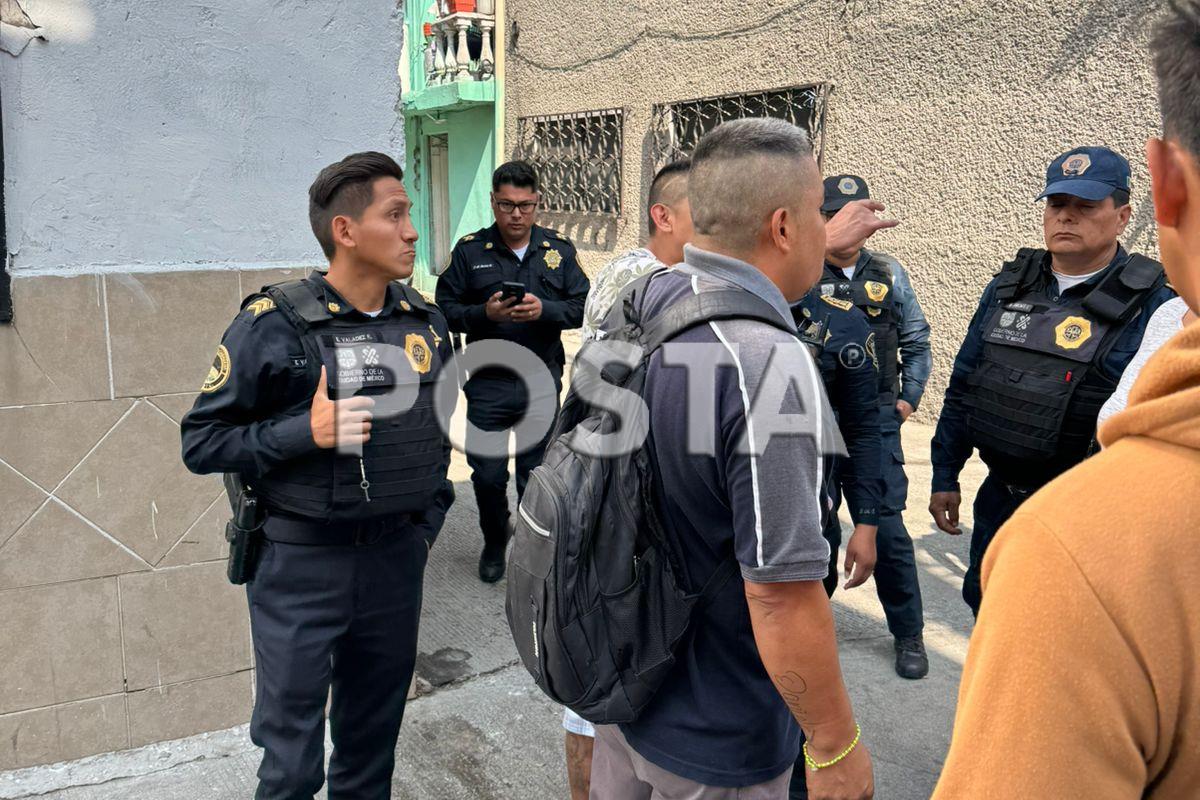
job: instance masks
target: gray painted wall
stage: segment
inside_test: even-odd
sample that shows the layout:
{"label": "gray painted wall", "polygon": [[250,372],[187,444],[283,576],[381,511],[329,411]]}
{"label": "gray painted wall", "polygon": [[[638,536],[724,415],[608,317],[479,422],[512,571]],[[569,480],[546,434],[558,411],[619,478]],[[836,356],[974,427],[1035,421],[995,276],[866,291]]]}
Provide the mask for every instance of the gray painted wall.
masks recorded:
{"label": "gray painted wall", "polygon": [[171,271],[216,262],[245,266],[271,266],[322,261],[307,223],[307,188],[320,167],[358,149],[380,149],[402,160],[404,128],[396,112],[403,15],[400,0],[95,0],[23,0],[27,13],[44,28],[48,41],[33,41],[18,58],[0,52],[9,240],[14,275],[107,271]]}

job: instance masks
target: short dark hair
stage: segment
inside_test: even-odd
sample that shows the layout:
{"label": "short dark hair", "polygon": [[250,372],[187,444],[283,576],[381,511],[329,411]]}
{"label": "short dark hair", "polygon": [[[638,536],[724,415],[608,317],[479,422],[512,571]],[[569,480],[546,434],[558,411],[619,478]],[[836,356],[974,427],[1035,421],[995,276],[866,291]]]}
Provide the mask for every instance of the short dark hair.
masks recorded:
{"label": "short dark hair", "polygon": [[492,178],[492,192],[498,191],[502,185],[509,185],[519,188],[527,188],[534,192],[539,191],[539,182],[537,173],[533,166],[524,161],[517,160],[504,163],[494,171]]}
{"label": "short dark hair", "polygon": [[804,192],[821,192],[821,178],[813,156],[811,140],[807,132],[785,120],[770,118],[744,118],[723,123],[705,134],[694,148],[688,182],[688,195],[696,234],[715,239],[726,248],[739,252],[751,250],[757,240],[769,215],[779,208],[794,207]]}
{"label": "short dark hair", "polygon": [[1156,74],[1158,79],[1160,103],[1166,135],[1176,139],[1194,155],[1200,156],[1200,0],[1170,0],[1170,11],[1159,25],[1152,44]]}
{"label": "short dark hair", "polygon": [[1129,191],[1121,189],[1117,189],[1111,194],[1115,208],[1121,208],[1129,204],[1130,202],[1131,195]]}
{"label": "short dark hair", "polygon": [[337,216],[347,216],[357,219],[372,202],[374,195],[374,183],[378,178],[391,177],[403,181],[403,170],[393,158],[380,152],[370,151],[352,154],[322,169],[309,189],[309,216],[312,230],[327,258],[332,259],[336,250],[331,227],[332,220]]}
{"label": "short dark hair", "polygon": [[648,231],[652,236],[656,231],[656,225],[650,210],[654,205],[661,203],[668,205],[679,201],[679,196],[667,196],[673,194],[667,191],[676,184],[676,178],[685,177],[690,170],[691,162],[690,158],[682,158],[669,163],[658,171],[652,179],[648,193],[646,210],[648,222]]}

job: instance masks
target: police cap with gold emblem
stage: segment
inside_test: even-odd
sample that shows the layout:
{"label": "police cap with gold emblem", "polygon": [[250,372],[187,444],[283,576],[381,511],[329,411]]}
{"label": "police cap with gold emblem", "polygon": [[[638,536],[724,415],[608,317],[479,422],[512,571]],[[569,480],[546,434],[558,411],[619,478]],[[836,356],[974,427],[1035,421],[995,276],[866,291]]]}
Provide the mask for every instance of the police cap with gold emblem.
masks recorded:
{"label": "police cap with gold emblem", "polygon": [[1046,187],[1037,200],[1054,195],[1069,195],[1092,201],[1104,200],[1116,191],[1130,192],[1131,188],[1131,171],[1129,163],[1124,157],[1109,148],[1101,147],[1080,147],[1067,152],[1057,157],[1050,165],[1046,174]]}

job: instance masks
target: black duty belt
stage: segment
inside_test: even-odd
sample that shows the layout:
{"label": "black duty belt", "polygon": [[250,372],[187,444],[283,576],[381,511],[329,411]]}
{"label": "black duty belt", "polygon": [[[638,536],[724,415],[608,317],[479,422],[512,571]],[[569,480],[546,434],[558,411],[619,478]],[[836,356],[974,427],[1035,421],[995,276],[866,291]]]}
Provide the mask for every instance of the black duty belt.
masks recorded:
{"label": "black duty belt", "polygon": [[397,534],[412,527],[412,515],[402,514],[367,520],[328,523],[273,513],[268,513],[263,529],[265,537],[272,542],[306,545],[357,546],[374,544],[386,536]]}

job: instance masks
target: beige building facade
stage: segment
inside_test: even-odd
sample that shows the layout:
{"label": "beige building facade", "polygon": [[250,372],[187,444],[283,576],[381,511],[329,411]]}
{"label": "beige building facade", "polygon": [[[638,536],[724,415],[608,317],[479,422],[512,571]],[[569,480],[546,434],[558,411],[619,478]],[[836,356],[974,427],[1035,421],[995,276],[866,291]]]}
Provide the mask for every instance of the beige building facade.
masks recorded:
{"label": "beige building facade", "polygon": [[[694,140],[697,129],[730,117],[787,111],[814,130],[824,172],[861,174],[902,226],[877,236],[870,246],[892,253],[906,266],[931,324],[934,368],[921,413],[928,420],[938,410],[955,354],[985,283],[1019,247],[1041,244],[1041,206],[1035,203],[1050,159],[1075,145],[1106,145],[1124,154],[1134,165],[1134,216],[1124,243],[1132,248],[1156,253],[1143,142],[1158,131],[1158,114],[1147,50],[1148,28],[1164,4],[1158,0],[1017,0],[1008,3],[926,0],[679,0],[674,3],[508,0],[507,152],[541,162],[548,184],[564,178],[576,186],[576,210],[543,214],[543,221],[575,238],[590,273],[646,235],[643,199],[656,165]],[[594,186],[619,187],[620,211],[586,200]],[[597,168],[618,164],[615,175]]]}

